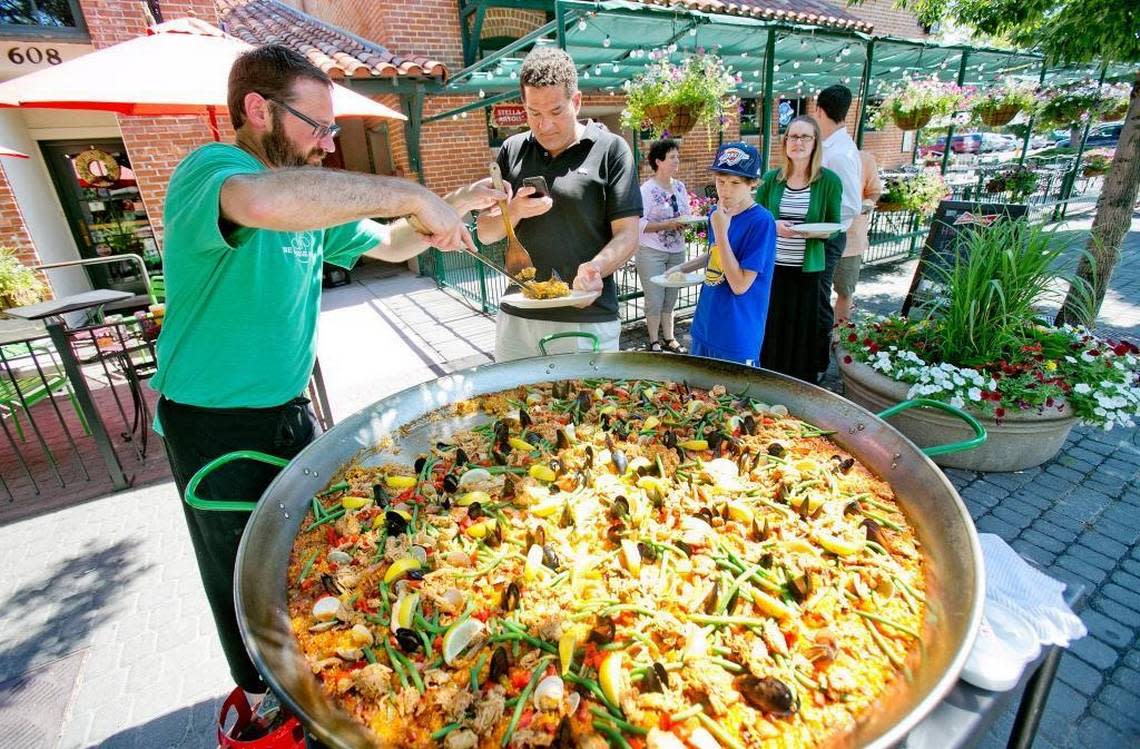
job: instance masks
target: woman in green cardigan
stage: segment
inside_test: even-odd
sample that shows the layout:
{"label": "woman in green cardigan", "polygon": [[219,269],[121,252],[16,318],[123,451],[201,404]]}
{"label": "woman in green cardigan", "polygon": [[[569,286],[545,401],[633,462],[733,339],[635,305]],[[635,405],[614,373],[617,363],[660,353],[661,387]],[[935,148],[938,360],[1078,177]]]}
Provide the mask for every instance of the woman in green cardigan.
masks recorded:
{"label": "woman in green cardigan", "polygon": [[800,223],[839,223],[842,189],[840,179],[835,173],[821,166],[822,146],[819,126],[812,117],[801,116],[791,120],[783,139],[783,166],[765,173],[756,193],[756,202],[767,208],[776,219],[777,247],[767,323],[760,356],[761,366],[814,383],[817,375],[816,360],[820,346],[817,327],[820,289],[825,260],[823,239],[806,238],[791,227]]}

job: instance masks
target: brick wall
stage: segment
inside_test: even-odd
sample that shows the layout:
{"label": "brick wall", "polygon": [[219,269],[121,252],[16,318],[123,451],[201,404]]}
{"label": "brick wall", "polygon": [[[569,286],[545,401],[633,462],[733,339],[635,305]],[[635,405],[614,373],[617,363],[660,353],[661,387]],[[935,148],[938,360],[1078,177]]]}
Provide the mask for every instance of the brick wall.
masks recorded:
{"label": "brick wall", "polygon": [[[489,146],[485,115],[482,110],[475,110],[454,120],[450,118],[427,124],[423,127],[421,135],[421,154],[424,166],[424,180],[428,187],[441,194],[487,176],[492,152]],[[423,114],[427,117],[470,103],[473,97],[441,96],[427,98]]]}
{"label": "brick wall", "polygon": [[[405,7],[412,4],[407,2],[390,2],[374,0],[280,0],[280,1],[327,23],[340,27],[365,39],[386,45],[388,41],[388,20],[398,13],[402,13]],[[413,50],[404,50],[394,47],[394,51],[409,52]],[[391,6],[398,6],[398,10]]]}
{"label": "brick wall", "polygon": [[520,9],[490,8],[486,13],[481,31],[480,38],[503,37],[519,38],[546,23],[546,14],[542,11]]}
{"label": "brick wall", "polygon": [[[0,246],[14,249],[20,262],[29,267],[39,265],[41,260],[26,225],[23,214],[14,196],[5,171],[0,164]],[[43,281],[47,282],[47,278],[40,274]]]}
{"label": "brick wall", "polygon": [[356,35],[383,45],[397,53],[423,55],[443,62],[450,71],[462,69],[462,39],[457,0],[418,0],[411,2],[404,0],[284,0],[288,4],[321,20],[340,27]]}
{"label": "brick wall", "polygon": [[886,35],[905,38],[923,38],[927,35],[912,13],[894,8],[894,0],[866,0],[860,4],[844,6],[845,12],[870,23],[874,24],[874,32],[879,35]]}

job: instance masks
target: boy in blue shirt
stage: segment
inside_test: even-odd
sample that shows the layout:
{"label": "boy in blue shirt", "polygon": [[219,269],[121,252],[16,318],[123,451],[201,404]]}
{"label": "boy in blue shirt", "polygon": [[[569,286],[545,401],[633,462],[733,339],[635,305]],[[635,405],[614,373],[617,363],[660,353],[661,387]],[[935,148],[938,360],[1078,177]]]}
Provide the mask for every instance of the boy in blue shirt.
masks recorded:
{"label": "boy in blue shirt", "polygon": [[718,203],[709,216],[711,251],[670,270],[688,272],[705,266],[705,279],[691,327],[691,353],[698,356],[723,359],[756,367],[764,336],[775,257],[776,236],[774,219],[767,209],[755,203],[753,195],[759,178],[760,157],[756,148],[744,142],[730,142],[719,148],[711,168],[715,175]]}

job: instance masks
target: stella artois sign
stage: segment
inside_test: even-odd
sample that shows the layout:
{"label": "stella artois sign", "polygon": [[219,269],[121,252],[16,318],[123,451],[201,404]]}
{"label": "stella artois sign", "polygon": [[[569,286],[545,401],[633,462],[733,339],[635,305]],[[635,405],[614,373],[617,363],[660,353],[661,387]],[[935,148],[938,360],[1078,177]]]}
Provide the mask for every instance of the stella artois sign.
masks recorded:
{"label": "stella artois sign", "polygon": [[495,104],[492,108],[492,123],[495,127],[504,128],[512,128],[521,127],[526,125],[526,115],[525,108],[522,104],[516,103],[508,103],[506,104]]}

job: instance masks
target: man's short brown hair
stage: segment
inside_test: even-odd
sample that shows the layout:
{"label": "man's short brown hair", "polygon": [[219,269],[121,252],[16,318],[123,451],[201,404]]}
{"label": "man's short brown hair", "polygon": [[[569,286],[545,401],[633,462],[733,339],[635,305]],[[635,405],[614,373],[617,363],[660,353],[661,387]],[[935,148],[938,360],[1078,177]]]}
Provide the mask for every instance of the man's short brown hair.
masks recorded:
{"label": "man's short brown hair", "polygon": [[246,94],[256,92],[269,99],[275,99],[290,103],[294,84],[299,79],[308,79],[331,86],[332,81],[327,74],[315,66],[298,52],[282,45],[265,45],[245,52],[236,59],[229,74],[227,99],[230,117],[235,129],[241,128],[245,121],[244,102]]}
{"label": "man's short brown hair", "polygon": [[570,55],[563,50],[552,47],[537,47],[528,54],[523,63],[519,74],[520,90],[525,101],[525,87],[539,88],[557,86],[561,86],[569,98],[578,90],[578,81],[576,67]]}

